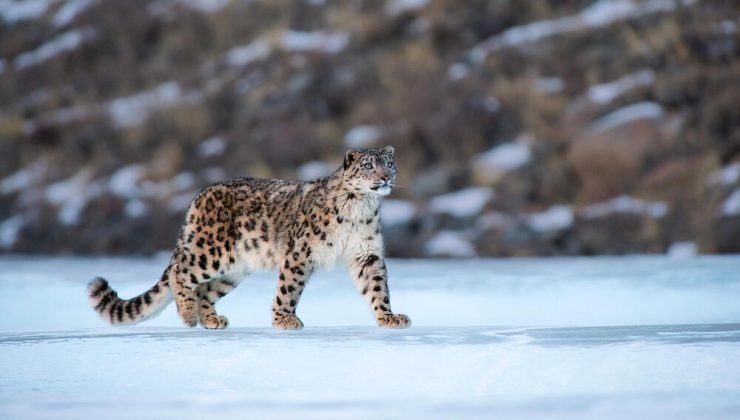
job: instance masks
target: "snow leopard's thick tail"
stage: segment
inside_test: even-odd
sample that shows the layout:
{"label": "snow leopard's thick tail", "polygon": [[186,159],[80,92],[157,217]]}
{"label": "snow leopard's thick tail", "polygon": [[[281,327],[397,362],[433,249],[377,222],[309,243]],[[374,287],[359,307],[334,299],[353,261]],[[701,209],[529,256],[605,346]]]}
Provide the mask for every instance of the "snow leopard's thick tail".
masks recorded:
{"label": "snow leopard's thick tail", "polygon": [[126,300],[119,298],[117,292],[113,290],[105,279],[98,277],[92,280],[87,286],[89,300],[95,311],[106,321],[112,325],[123,325],[134,324],[158,315],[172,300],[172,293],[168,283],[172,267],[171,264],[163,274],[161,279],[155,285],[145,292],[131,299]]}

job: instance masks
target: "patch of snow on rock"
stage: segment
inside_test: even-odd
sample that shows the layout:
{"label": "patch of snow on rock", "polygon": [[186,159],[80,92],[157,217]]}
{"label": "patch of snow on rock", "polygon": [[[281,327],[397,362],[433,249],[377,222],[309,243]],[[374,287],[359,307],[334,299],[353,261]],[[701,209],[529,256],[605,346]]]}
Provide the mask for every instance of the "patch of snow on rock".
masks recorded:
{"label": "patch of snow on rock", "polygon": [[679,2],[672,0],[649,0],[641,2],[630,0],[600,0],[591,4],[576,14],[553,19],[542,20],[508,28],[503,33],[495,35],[480,43],[469,52],[474,62],[482,63],[489,53],[505,47],[517,47],[536,42],[565,33],[581,30],[606,26],[618,21],[675,9],[680,4],[692,4],[696,1],[686,0]]}
{"label": "patch of snow on rock", "polygon": [[202,157],[207,157],[216,156],[221,154],[225,151],[226,147],[226,142],[222,137],[218,136],[214,136],[207,139],[200,143],[198,147],[198,154]]}
{"label": "patch of snow on rock", "polygon": [[66,52],[74,50],[84,43],[94,38],[96,33],[93,28],[84,28],[67,31],[61,34],[36,48],[32,51],[26,52],[19,55],[15,58],[14,62],[15,68],[22,69],[36,65]]}
{"label": "patch of snow on rock", "polygon": [[309,181],[324,177],[329,175],[333,172],[334,168],[326,163],[321,161],[313,161],[305,163],[298,168],[298,178],[303,181]]}
{"label": "patch of snow on rock", "polygon": [[363,148],[376,145],[383,135],[383,130],[381,127],[368,125],[360,125],[352,128],[344,135],[344,145],[351,148]]}
{"label": "patch of snow on rock", "polygon": [[485,152],[474,157],[473,160],[473,169],[478,181],[486,183],[494,182],[500,178],[503,174],[523,166],[531,162],[532,156],[528,141],[522,140],[500,144]]}
{"label": "patch of snow on rock", "polygon": [[27,223],[24,216],[20,214],[18,214],[0,222],[0,247],[5,248],[10,248],[15,244],[19,232]]}
{"label": "patch of snow on rock", "polygon": [[139,125],[146,121],[150,114],[156,110],[185,103],[198,103],[201,99],[197,92],[183,92],[180,86],[177,82],[171,81],[163,83],[152,89],[132,95],[115,99],[111,101],[107,104],[107,110],[115,125],[119,128],[125,128]]}
{"label": "patch of snow on rock", "polygon": [[320,161],[312,161],[306,163],[302,165],[298,168],[298,178],[303,181],[309,181],[328,176],[333,173],[336,168],[324,162]]}
{"label": "patch of snow on rock", "polygon": [[64,3],[64,4],[54,15],[51,22],[57,27],[62,27],[69,24],[80,14],[94,4],[96,0],[71,0]]}
{"label": "patch of snow on rock", "polygon": [[653,120],[660,119],[664,114],[662,106],[654,102],[646,101],[623,107],[608,114],[598,119],[591,124],[591,130],[597,132],[607,131],[626,124],[641,120]]}
{"label": "patch of snow on rock", "polygon": [[134,199],[127,202],[124,208],[124,212],[128,217],[133,218],[138,218],[144,216],[148,213],[149,207],[146,203],[138,199]]}
{"label": "patch of snow on rock", "polygon": [[603,104],[608,103],[627,92],[638,87],[649,86],[655,81],[655,74],[650,70],[643,70],[629,74],[611,82],[591,86],[587,94],[589,99],[593,102]]}
{"label": "patch of snow on rock", "polygon": [[171,179],[159,181],[150,181],[148,180],[141,182],[141,186],[138,195],[142,197],[155,198],[165,197],[177,192],[192,188],[196,183],[195,176],[189,172],[181,172]]}
{"label": "patch of snow on rock", "polygon": [[42,181],[47,171],[47,164],[45,160],[39,159],[5,178],[0,183],[0,193],[5,194],[12,194],[21,191],[38,184]]}
{"label": "patch of snow on rock", "polygon": [[461,80],[465,78],[469,75],[470,69],[468,65],[461,63],[455,63],[448,68],[447,75],[449,79],[453,81],[457,81]]}
{"label": "patch of snow on rock", "polygon": [[615,214],[632,214],[649,216],[656,219],[664,217],[668,212],[668,205],[663,202],[647,202],[631,197],[623,195],[604,202],[594,204],[587,206],[581,210],[581,215],[587,219],[595,219],[609,216]]}
{"label": "patch of snow on rock", "polygon": [[513,226],[517,223],[515,217],[505,213],[494,211],[481,215],[476,222],[476,228],[480,230],[499,229],[505,229]]}
{"label": "patch of snow on rock", "polygon": [[425,250],[428,255],[434,257],[456,257],[463,258],[476,256],[476,252],[473,245],[462,233],[444,230],[439,232],[425,244]]}
{"label": "patch of snow on rock", "polygon": [[82,169],[75,175],[65,180],[54,183],[48,186],[45,191],[46,200],[53,205],[59,206],[58,221],[64,225],[77,225],[80,221],[80,214],[90,200],[100,195],[104,192],[104,185],[100,182],[91,182],[93,178],[92,170],[87,169]]}
{"label": "patch of snow on rock", "polygon": [[697,249],[697,245],[693,242],[676,242],[669,247],[667,251],[667,255],[672,258],[680,259],[689,258],[696,256],[698,252]]}
{"label": "patch of snow on rock", "polygon": [[714,29],[715,33],[726,35],[732,35],[738,32],[738,27],[737,23],[733,21],[728,19],[729,20],[724,20],[715,26]]}
{"label": "patch of snow on rock", "polygon": [[177,0],[178,3],[185,5],[190,8],[204,13],[213,13],[229,5],[232,0]]}
{"label": "patch of snow on rock", "polygon": [[296,52],[317,52],[329,54],[335,54],[341,52],[349,43],[349,34],[345,32],[336,32],[320,31],[308,32],[289,30],[284,33],[280,40],[280,46],[287,51]]}
{"label": "patch of snow on rock", "polygon": [[472,187],[450,193],[436,196],[431,199],[429,203],[429,208],[431,212],[449,214],[455,217],[462,218],[470,217],[478,215],[489,201],[494,198],[494,193],[490,188],[480,187]]}
{"label": "patch of snow on rock", "polygon": [[206,182],[212,183],[220,181],[226,179],[226,172],[222,168],[216,167],[209,167],[200,171],[199,174]]}
{"label": "patch of snow on rock", "polygon": [[138,184],[146,172],[145,166],[140,164],[134,164],[120,168],[112,174],[108,182],[108,187],[111,192],[116,195],[123,198],[134,198],[138,196],[140,188]]}
{"label": "patch of snow on rock", "polygon": [[562,231],[571,227],[573,223],[574,217],[573,211],[570,207],[562,205],[555,205],[542,212],[534,213],[527,215],[527,221],[530,228],[539,233],[546,233]]}
{"label": "patch of snow on rock", "polygon": [[52,5],[59,0],[0,0],[0,18],[7,24],[14,24],[21,21],[36,19],[44,15],[51,5]]}
{"label": "patch of snow on rock", "polygon": [[391,16],[397,16],[401,14],[409,12],[418,10],[424,8],[427,4],[429,0],[390,0],[386,5],[385,9],[387,14]]}
{"label": "patch of snow on rock", "polygon": [[153,15],[169,15],[175,6],[182,6],[201,13],[213,13],[218,11],[229,5],[231,0],[159,0],[149,4],[147,7],[148,12]]}
{"label": "patch of snow on rock", "polygon": [[240,67],[246,66],[254,62],[266,59],[271,53],[272,49],[269,43],[262,39],[258,39],[246,45],[235,47],[226,52],[225,59],[226,63],[231,66]]}
{"label": "patch of snow on rock", "polygon": [[394,199],[386,199],[382,202],[380,213],[381,221],[384,226],[402,225],[410,222],[416,215],[416,207],[412,202],[404,200]]}
{"label": "patch of snow on rock", "polygon": [[740,215],[740,188],[738,188],[723,202],[720,208],[720,211],[723,216],[735,216]]}
{"label": "patch of snow on rock", "polygon": [[735,184],[740,178],[740,162],[735,162],[724,167],[712,173],[709,177],[709,183],[715,185],[719,185],[730,186]]}
{"label": "patch of snow on rock", "polygon": [[563,91],[564,83],[562,79],[558,77],[550,77],[546,78],[539,78],[534,81],[534,90],[540,93],[553,94]]}
{"label": "patch of snow on rock", "polygon": [[192,201],[197,194],[198,193],[193,191],[190,191],[173,196],[168,203],[168,207],[171,212],[178,212],[185,211],[189,206]]}
{"label": "patch of snow on rock", "polygon": [[500,102],[497,98],[492,96],[487,96],[489,97],[486,97],[481,100],[481,104],[486,111],[492,113],[493,113],[497,112],[500,108]]}

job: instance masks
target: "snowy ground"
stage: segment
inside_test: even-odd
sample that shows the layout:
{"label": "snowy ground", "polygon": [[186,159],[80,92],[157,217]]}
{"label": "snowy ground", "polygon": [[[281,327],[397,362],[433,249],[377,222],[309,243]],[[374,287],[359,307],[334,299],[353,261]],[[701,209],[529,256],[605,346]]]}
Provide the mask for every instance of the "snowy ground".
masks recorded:
{"label": "snowy ground", "polygon": [[255,274],[219,304],[219,310],[230,318],[231,327],[223,332],[181,328],[173,305],[158,318],[138,326],[119,328],[105,327],[87,305],[83,286],[93,275],[105,275],[122,296],[132,296],[155,282],[167,259],[0,258],[0,418],[104,418],[291,418],[461,418],[714,418],[739,418],[740,406],[740,256],[675,260],[662,257],[441,261],[391,261],[389,265],[393,308],[412,317],[414,327],[400,332],[375,328],[369,313],[343,269],[315,275],[297,311],[308,328],[297,332],[277,332],[269,328],[269,309],[275,286],[275,274]]}

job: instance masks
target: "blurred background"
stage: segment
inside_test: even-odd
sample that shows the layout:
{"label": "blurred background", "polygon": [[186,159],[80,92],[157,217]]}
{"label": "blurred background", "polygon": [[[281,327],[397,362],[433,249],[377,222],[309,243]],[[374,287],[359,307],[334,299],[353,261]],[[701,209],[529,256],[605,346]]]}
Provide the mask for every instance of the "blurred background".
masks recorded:
{"label": "blurred background", "polygon": [[385,202],[382,214],[390,257],[455,257],[666,253],[677,256],[740,251],[740,1],[671,0],[461,1],[451,0],[325,1],[173,0],[0,0],[0,252],[58,254],[149,254],[173,248],[188,201],[206,184],[237,176],[313,179],[338,168],[346,148],[392,144],[396,149],[400,185]]}

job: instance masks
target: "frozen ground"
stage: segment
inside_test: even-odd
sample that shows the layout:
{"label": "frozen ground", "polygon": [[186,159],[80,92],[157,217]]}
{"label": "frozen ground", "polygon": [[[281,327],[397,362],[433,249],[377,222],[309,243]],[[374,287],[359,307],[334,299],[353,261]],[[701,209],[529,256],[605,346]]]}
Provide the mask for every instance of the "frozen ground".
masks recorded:
{"label": "frozen ground", "polygon": [[441,261],[390,261],[393,308],[413,318],[413,328],[401,331],[382,330],[374,326],[371,317],[343,269],[315,275],[298,308],[307,329],[296,332],[277,332],[269,329],[269,311],[276,275],[253,274],[218,306],[233,326],[223,332],[181,328],[172,305],[157,319],[138,326],[119,328],[105,327],[88,306],[83,292],[86,281],[96,275],[105,275],[123,296],[132,296],[155,282],[167,259],[0,258],[0,418],[98,419],[139,418],[347,418],[594,418],[739,418],[740,406],[740,256],[675,260],[662,257]]}

